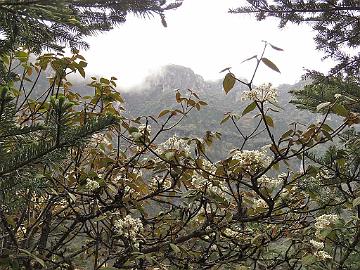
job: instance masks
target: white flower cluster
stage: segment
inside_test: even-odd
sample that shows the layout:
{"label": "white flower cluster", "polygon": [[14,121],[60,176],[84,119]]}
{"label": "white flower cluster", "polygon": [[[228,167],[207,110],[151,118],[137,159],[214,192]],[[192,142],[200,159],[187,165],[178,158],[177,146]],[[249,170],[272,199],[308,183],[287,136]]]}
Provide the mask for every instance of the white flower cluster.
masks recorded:
{"label": "white flower cluster", "polygon": [[88,178],[85,180],[87,181],[85,186],[85,190],[86,189],[89,191],[93,191],[99,188],[100,186],[98,182],[94,180],[92,180]]}
{"label": "white flower cluster", "polygon": [[310,240],[310,244],[318,251],[315,252],[315,256],[319,258],[321,260],[332,259],[332,256],[327,253],[327,252],[323,250],[324,248],[324,244],[323,242],[319,242],[314,240]]}
{"label": "white flower cluster", "polygon": [[310,244],[316,248],[317,249],[322,249],[324,248],[324,244],[323,242],[319,242],[314,240],[310,240]]}
{"label": "white flower cluster", "polygon": [[254,202],[253,206],[255,209],[260,208],[267,208],[268,206],[267,204],[263,199],[259,198],[260,199],[256,199],[252,202]]}
{"label": "white flower cluster", "polygon": [[315,227],[318,231],[319,230],[329,227],[330,225],[335,223],[339,219],[338,215],[332,214],[325,214],[316,218]]}
{"label": "white flower cluster", "polygon": [[235,225],[236,226],[232,226],[232,228],[228,228],[230,227],[224,229],[223,234],[228,237],[235,239],[240,239],[244,237],[243,231],[240,227]]}
{"label": "white flower cluster", "polygon": [[267,167],[270,163],[272,159],[268,156],[267,156],[265,151],[253,150],[244,150],[240,151],[235,151],[235,152],[232,157],[233,160],[237,160],[240,162],[235,166],[240,166],[241,169],[248,173],[255,173],[262,169]]}
{"label": "white flower cluster", "polygon": [[133,188],[129,186],[129,183],[132,181],[124,175],[120,173],[116,176],[115,176],[113,180],[116,185],[117,183],[120,187],[124,187],[124,196],[127,197],[136,198],[140,197],[140,193]]}
{"label": "white flower cluster", "polygon": [[207,192],[211,192],[225,199],[228,197],[226,192],[225,191],[227,190],[227,186],[223,183],[219,181],[216,185],[209,180],[205,178],[201,175],[198,173],[196,171],[192,177],[191,183],[195,189],[200,190],[205,190],[205,188]]}
{"label": "white flower cluster", "polygon": [[261,101],[264,101],[277,102],[278,95],[277,90],[273,88],[271,83],[267,84],[263,84],[250,91],[244,91],[242,95],[241,100]]}
{"label": "white flower cluster", "polygon": [[275,178],[269,177],[265,175],[264,175],[259,178],[258,179],[259,184],[261,184],[265,185],[265,186],[270,188],[274,188],[282,184],[284,180],[287,176],[286,172],[281,174],[277,176],[279,177]]}
{"label": "white flower cluster", "polygon": [[315,255],[317,257],[322,260],[331,259],[332,259],[332,256],[327,253],[327,252],[323,250],[320,250],[316,252]]}
{"label": "white flower cluster", "polygon": [[101,143],[110,144],[111,144],[110,140],[104,135],[106,134],[99,133],[95,133],[97,134],[93,134],[91,138],[91,142],[95,145],[97,145]]}
{"label": "white flower cluster", "polygon": [[222,232],[228,237],[234,238],[237,237],[239,233],[238,232],[233,230],[229,228],[227,228]]}
{"label": "white flower cluster", "polygon": [[138,127],[139,132],[143,134],[145,131],[145,129],[147,134],[151,134],[151,127],[152,126],[143,124]]}
{"label": "white flower cluster", "polygon": [[114,225],[115,229],[119,235],[123,236],[130,240],[134,245],[137,249],[139,245],[138,239],[138,236],[142,233],[143,229],[143,225],[140,219],[138,218],[134,218],[130,215],[128,215],[124,217],[126,218],[115,220]]}
{"label": "white flower cluster", "polygon": [[324,179],[332,179],[334,176],[329,170],[325,169],[321,170],[320,171],[316,176],[316,178],[320,180],[320,181]]}
{"label": "white flower cluster", "polygon": [[216,165],[215,165],[209,161],[205,159],[203,159],[202,162],[202,168],[206,171],[212,174],[215,174],[216,173],[216,169],[217,169]]}
{"label": "white flower cluster", "polygon": [[187,144],[187,140],[180,138],[175,134],[166,141],[162,143],[159,145],[157,150],[158,154],[160,154],[165,151],[167,150],[171,150],[184,151],[186,155],[190,155],[191,151],[191,149],[189,145]]}
{"label": "white flower cluster", "polygon": [[138,196],[139,198],[141,194],[131,187],[129,186],[125,186],[124,191],[124,196],[126,197],[130,197],[134,199],[138,198]]}

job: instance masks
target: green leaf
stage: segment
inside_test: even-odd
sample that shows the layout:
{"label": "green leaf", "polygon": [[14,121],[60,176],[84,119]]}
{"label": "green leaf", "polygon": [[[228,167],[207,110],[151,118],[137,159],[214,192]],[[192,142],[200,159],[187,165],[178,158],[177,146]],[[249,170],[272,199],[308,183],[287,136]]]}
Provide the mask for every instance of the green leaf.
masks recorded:
{"label": "green leaf", "polygon": [[340,116],[346,117],[349,113],[349,111],[341,104],[336,104],[332,107],[332,111],[336,114]]}
{"label": "green leaf", "polygon": [[242,113],[242,117],[243,116],[252,111],[256,108],[256,103],[255,101],[253,102],[246,107]]}
{"label": "green leaf", "polygon": [[84,68],[87,66],[87,62],[83,61],[81,61],[77,64],[81,67]]}
{"label": "green leaf", "polygon": [[85,72],[84,68],[83,68],[80,66],[79,65],[77,69],[80,74],[84,79],[85,77]]}
{"label": "green leaf", "polygon": [[180,253],[181,251],[179,247],[177,245],[170,243],[170,246],[172,250],[176,253]]}
{"label": "green leaf", "polygon": [[281,137],[281,139],[284,139],[290,136],[294,131],[293,130],[289,130],[285,132]]}
{"label": "green leaf", "polygon": [[104,78],[100,78],[100,83],[105,84],[109,84],[110,82],[108,79]]}
{"label": "green leaf", "polygon": [[353,206],[354,208],[360,205],[360,197],[359,197],[353,200]]}
{"label": "green leaf", "polygon": [[310,265],[314,264],[317,260],[317,258],[313,255],[306,255],[308,256],[304,256],[302,259],[302,263],[305,265]]}
{"label": "green leaf", "polygon": [[266,115],[264,119],[267,125],[271,127],[274,127],[274,123],[272,118],[270,116]]}
{"label": "green leaf", "polygon": [[159,118],[169,113],[171,111],[169,110],[164,110],[160,112],[158,116],[158,118]]}
{"label": "green leaf", "polygon": [[273,70],[277,72],[281,73],[277,66],[270,60],[266,58],[261,58],[261,61],[267,66]]}
{"label": "green leaf", "polygon": [[223,84],[224,92],[225,90],[226,94],[234,87],[236,81],[235,76],[231,73],[227,73],[224,79]]}
{"label": "green leaf", "polygon": [[225,116],[224,118],[220,123],[220,125],[226,122],[230,119],[230,115]]}

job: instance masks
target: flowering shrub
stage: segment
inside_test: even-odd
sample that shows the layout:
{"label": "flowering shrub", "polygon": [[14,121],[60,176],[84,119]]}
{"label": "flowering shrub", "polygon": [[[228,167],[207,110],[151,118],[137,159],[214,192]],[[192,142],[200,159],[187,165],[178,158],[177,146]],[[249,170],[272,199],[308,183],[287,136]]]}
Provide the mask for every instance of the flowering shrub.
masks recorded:
{"label": "flowering shrub", "polygon": [[[336,129],[326,125],[327,114],[321,122],[307,125],[293,124],[289,130],[275,134],[276,124],[272,118],[277,95],[269,83],[253,89],[253,82],[244,83],[229,72],[224,79],[224,88],[227,94],[237,81],[250,89],[244,93],[247,103],[242,115],[253,115],[258,124],[250,130],[240,128],[243,117],[226,114],[224,122],[230,120],[238,132],[239,140],[238,149],[231,151],[225,159],[214,161],[208,156],[208,149],[214,144],[221,143],[219,133],[206,132],[202,138],[183,137],[169,134],[185,117],[207,105],[196,93],[177,91],[175,97],[179,108],[162,110],[157,117],[126,118],[118,105],[123,100],[115,88],[115,78],[93,78],[90,84],[94,89],[94,96],[83,97],[72,92],[67,80],[54,77],[52,90],[63,89],[63,101],[77,102],[78,107],[68,106],[70,116],[66,120],[69,128],[85,122],[92,117],[111,114],[117,119],[116,124],[70,148],[69,155],[57,162],[39,163],[33,168],[34,174],[18,170],[27,184],[15,189],[9,184],[0,206],[0,253],[0,263],[10,267],[14,261],[26,269],[131,269],[358,269],[360,255],[357,248],[360,238],[359,219],[360,191],[357,178],[358,167],[355,150],[345,148],[326,152],[323,158],[310,152],[318,146],[339,138],[339,132],[345,129],[354,116],[349,113]],[[34,108],[51,107],[51,101],[46,99],[19,108],[18,121],[25,127],[24,117],[36,124],[49,118],[46,110],[34,112]],[[43,69],[71,60],[60,55],[42,59]],[[255,150],[251,141],[261,136],[264,147]]]}

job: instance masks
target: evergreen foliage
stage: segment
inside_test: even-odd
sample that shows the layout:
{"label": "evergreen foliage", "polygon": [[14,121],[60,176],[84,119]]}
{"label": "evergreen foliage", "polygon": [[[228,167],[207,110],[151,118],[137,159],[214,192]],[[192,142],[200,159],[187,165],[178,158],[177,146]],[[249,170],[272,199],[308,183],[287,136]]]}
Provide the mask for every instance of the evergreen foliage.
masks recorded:
{"label": "evergreen foliage", "polygon": [[130,13],[146,16],[153,14],[159,15],[166,26],[164,11],[175,8],[181,5],[181,1],[174,1],[168,4],[164,1],[154,0],[138,0],[134,1],[122,0],[110,1],[88,0],[79,0],[75,1],[63,0],[54,1],[46,0],[36,0],[32,1],[24,0],[7,0],[0,3],[0,32],[5,37],[0,44],[0,52],[7,52],[11,49],[21,46],[25,48],[30,49],[34,52],[39,52],[44,49],[61,50],[64,46],[68,46],[72,48],[87,48],[88,44],[82,40],[86,36],[95,34],[101,31],[107,31],[111,29],[115,26],[126,21],[126,16]]}

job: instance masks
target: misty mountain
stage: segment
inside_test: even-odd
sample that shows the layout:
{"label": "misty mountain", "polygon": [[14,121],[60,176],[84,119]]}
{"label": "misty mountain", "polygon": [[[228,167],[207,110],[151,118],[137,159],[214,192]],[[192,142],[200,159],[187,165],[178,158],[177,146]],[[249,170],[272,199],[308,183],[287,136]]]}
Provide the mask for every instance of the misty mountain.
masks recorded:
{"label": "misty mountain", "polygon": [[[241,101],[242,92],[248,87],[238,84],[227,94],[223,91],[222,80],[214,81],[205,81],[201,76],[196,74],[189,68],[176,65],[170,65],[163,68],[160,72],[150,76],[146,79],[140,90],[134,89],[123,94],[125,101],[125,107],[129,115],[134,116],[144,116],[151,115],[155,117],[163,110],[168,108],[173,109],[178,108],[175,98],[176,88],[185,94],[186,90],[190,89],[198,94],[201,99],[209,104],[200,111],[193,111],[189,117],[185,118],[181,125],[177,126],[172,132],[180,136],[193,136],[202,137],[207,130],[220,132],[222,135],[221,145],[215,146],[213,157],[220,158],[229,150],[240,146],[242,141],[238,132],[230,121],[220,125],[225,113],[229,112],[240,114],[249,103],[249,101]],[[281,107],[277,113],[273,112],[270,113],[274,120],[275,128],[274,132],[277,137],[289,129],[289,123],[296,122],[307,124],[317,119],[315,115],[305,111],[300,111],[296,109],[294,105],[290,104],[291,96],[288,91],[303,87],[305,83],[300,81],[297,85],[280,85],[278,88],[279,95],[278,100]],[[242,117],[239,121],[239,128],[246,134],[250,133],[257,123],[253,113]],[[265,134],[261,134],[251,141],[247,148],[255,148],[269,143]]]}

